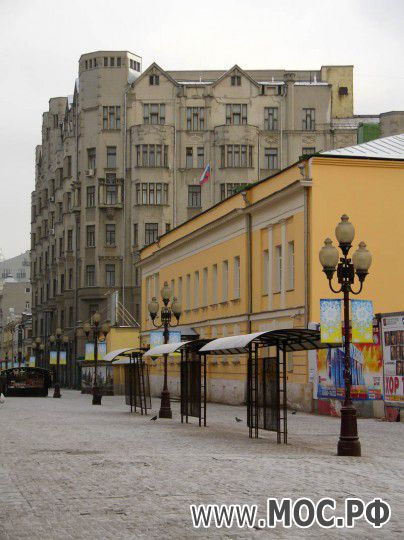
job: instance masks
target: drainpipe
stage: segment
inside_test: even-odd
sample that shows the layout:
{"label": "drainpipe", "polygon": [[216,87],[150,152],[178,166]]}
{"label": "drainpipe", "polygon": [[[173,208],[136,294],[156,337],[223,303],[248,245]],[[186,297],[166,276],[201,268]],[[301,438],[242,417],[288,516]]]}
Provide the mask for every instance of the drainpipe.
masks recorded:
{"label": "drainpipe", "polygon": [[[73,387],[77,389],[79,386],[79,382],[77,379],[77,364],[78,346],[76,333],[78,317],[78,300],[79,278],[79,252],[78,248],[79,244],[79,234],[80,212],[75,213],[75,280],[74,303],[74,317],[73,340],[73,367],[74,371],[73,376]],[[79,101],[77,100],[75,111],[76,123],[75,129],[76,163],[76,181],[78,181],[79,175],[79,162],[78,158],[79,154],[78,144],[79,138],[79,118],[78,111]],[[84,192],[80,194],[84,197]]]}
{"label": "drainpipe", "polygon": [[[251,212],[247,210],[245,215],[246,217],[246,240],[247,262],[247,333],[251,333],[252,326],[251,322],[252,308],[252,219]],[[246,190],[241,192],[245,206],[251,205],[247,198],[247,194]]]}
{"label": "drainpipe", "polygon": [[124,320],[126,308],[125,300],[126,302],[125,294],[126,264],[126,238],[127,236],[126,231],[127,227],[126,218],[126,196],[127,192],[126,185],[126,156],[127,134],[127,94],[131,87],[130,84],[124,93],[124,104],[123,131],[124,129],[123,138],[123,243],[122,266],[122,307],[123,305],[122,314],[122,325],[124,322]]}

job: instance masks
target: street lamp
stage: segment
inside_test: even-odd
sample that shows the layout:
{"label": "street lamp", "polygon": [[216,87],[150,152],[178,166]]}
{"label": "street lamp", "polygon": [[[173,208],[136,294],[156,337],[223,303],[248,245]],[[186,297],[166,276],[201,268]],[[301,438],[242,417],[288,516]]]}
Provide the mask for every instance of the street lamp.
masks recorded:
{"label": "street lamp", "polygon": [[61,328],[57,328],[55,334],[57,335],[51,335],[49,339],[51,346],[56,344],[57,357],[56,362],[56,373],[54,385],[54,391],[53,398],[61,398],[59,379],[60,352],[62,342],[66,347],[68,342],[68,338],[66,335],[62,336],[63,332]]}
{"label": "street lamp", "polygon": [[[351,259],[347,257],[352,245],[355,234],[354,226],[349,221],[348,216],[344,214],[335,230],[336,237],[343,255],[340,259],[338,249],[332,244],[331,238],[327,238],[319,253],[319,259],[328,280],[330,289],[336,294],[343,293],[344,309],[344,377],[345,386],[344,399],[341,409],[341,426],[337,452],[339,456],[361,456],[361,448],[357,427],[357,417],[356,410],[352,403],[351,394],[352,375],[350,357],[350,332],[349,309],[349,293],[357,295],[362,291],[363,285],[372,261],[372,257],[364,242],[360,242],[358,247]],[[337,278],[341,288],[334,290],[332,283],[332,277],[337,270]],[[355,281],[355,273],[359,281],[359,289],[355,291],[351,288]]]}
{"label": "street lamp", "polygon": [[[92,391],[93,396],[92,401],[92,405],[101,405],[102,393],[100,386],[98,384],[98,343],[102,335],[104,336],[103,341],[105,339],[110,330],[110,326],[108,322],[103,323],[100,328],[101,315],[97,312],[92,317],[93,326],[88,322],[84,323],[83,330],[88,340],[91,331],[92,331],[94,342],[94,375]],[[81,329],[78,329],[77,334],[79,338],[81,334]]]}
{"label": "street lamp", "polygon": [[[177,298],[173,297],[170,308],[168,305],[171,297],[171,289],[166,281],[162,287],[161,291],[161,295],[163,302],[163,306],[161,309],[160,316],[161,324],[156,324],[156,319],[158,316],[159,305],[156,298],[154,296],[148,306],[148,308],[152,322],[155,328],[163,328],[163,340],[166,345],[169,341],[169,327],[174,327],[178,326],[181,313],[181,305]],[[172,418],[172,413],[170,403],[170,395],[167,383],[167,359],[168,355],[164,353],[164,383],[161,395],[161,404],[159,414],[159,418]],[[174,315],[177,321],[177,324],[171,324],[172,315]]]}
{"label": "street lamp", "polygon": [[42,344],[41,339],[42,338],[38,337],[32,342],[32,349],[34,350],[35,358],[35,363],[38,367],[41,362],[41,353],[43,353],[44,348],[44,344]]}

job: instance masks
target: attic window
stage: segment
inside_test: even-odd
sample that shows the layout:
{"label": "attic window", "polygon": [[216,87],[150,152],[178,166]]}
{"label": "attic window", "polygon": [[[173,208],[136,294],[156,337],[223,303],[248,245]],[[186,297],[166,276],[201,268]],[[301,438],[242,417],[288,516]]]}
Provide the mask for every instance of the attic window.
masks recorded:
{"label": "attic window", "polygon": [[231,86],[241,86],[241,76],[237,75],[233,75],[232,77],[231,75]]}
{"label": "attic window", "polygon": [[341,87],[340,86],[338,92],[340,96],[344,95],[348,95],[348,88],[345,86]]}
{"label": "attic window", "polygon": [[159,85],[159,76],[157,75],[150,75],[149,78],[149,85]]}

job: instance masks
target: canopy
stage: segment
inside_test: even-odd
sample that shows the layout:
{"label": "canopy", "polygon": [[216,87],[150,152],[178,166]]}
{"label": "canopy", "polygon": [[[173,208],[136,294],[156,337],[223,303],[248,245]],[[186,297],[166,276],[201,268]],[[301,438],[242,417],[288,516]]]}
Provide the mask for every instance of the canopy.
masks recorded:
{"label": "canopy", "polygon": [[156,357],[172,353],[176,351],[188,343],[190,341],[186,341],[184,342],[170,343],[166,344],[158,345],[150,349],[144,353],[144,356],[152,356]]}
{"label": "canopy", "polygon": [[248,353],[250,343],[257,343],[262,346],[276,346],[283,350],[293,351],[319,349],[340,347],[342,344],[337,344],[321,343],[320,331],[303,328],[296,328],[292,329],[284,329],[233,336],[218,339],[211,341],[202,347],[199,351],[200,353],[217,354],[233,354]]}
{"label": "canopy", "polygon": [[103,360],[108,362],[112,362],[116,357],[121,356],[126,356],[126,354],[125,353],[137,351],[135,352],[142,352],[142,351],[136,348],[130,347],[131,348],[127,348],[117,349],[106,354]]}

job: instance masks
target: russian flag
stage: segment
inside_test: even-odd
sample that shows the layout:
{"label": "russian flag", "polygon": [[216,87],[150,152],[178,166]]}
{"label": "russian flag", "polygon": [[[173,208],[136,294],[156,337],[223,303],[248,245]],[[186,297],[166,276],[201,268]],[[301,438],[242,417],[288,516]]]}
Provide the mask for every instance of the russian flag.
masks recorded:
{"label": "russian flag", "polygon": [[208,163],[203,172],[199,180],[199,184],[202,185],[207,182],[210,176],[211,172],[210,164]]}

